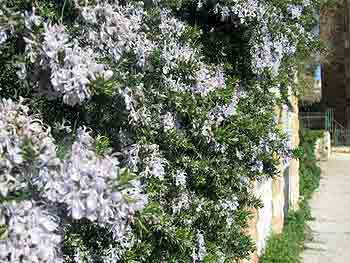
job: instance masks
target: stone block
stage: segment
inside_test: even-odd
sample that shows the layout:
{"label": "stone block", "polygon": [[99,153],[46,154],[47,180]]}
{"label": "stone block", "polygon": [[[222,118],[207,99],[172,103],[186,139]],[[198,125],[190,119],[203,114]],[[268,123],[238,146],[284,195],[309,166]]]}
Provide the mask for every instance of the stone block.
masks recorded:
{"label": "stone block", "polygon": [[290,163],[289,169],[290,181],[290,191],[289,195],[290,199],[289,201],[290,205],[290,209],[294,210],[294,211],[299,209],[299,200],[300,196],[299,181],[299,160],[293,159]]}
{"label": "stone block", "polygon": [[284,181],[283,174],[273,179],[272,186],[272,232],[276,234],[277,234],[281,233],[283,229],[284,219]]}
{"label": "stone block", "polygon": [[[248,227],[246,230],[246,234],[248,234],[253,240],[256,243],[258,237],[257,232],[258,213],[259,212],[255,209],[251,209],[250,211],[252,214],[252,216],[248,223]],[[257,251],[255,251],[250,255],[249,259],[241,260],[241,262],[239,263],[258,263],[259,261],[258,254],[257,256]]]}
{"label": "stone block", "polygon": [[272,179],[268,179],[258,184],[257,191],[257,196],[262,201],[263,207],[258,210],[258,217],[256,229],[257,229],[257,238],[256,243],[257,253],[260,257],[264,252],[266,247],[266,243],[271,234],[272,224],[272,201],[273,197],[272,192]]}
{"label": "stone block", "polygon": [[317,140],[315,146],[314,155],[315,153],[316,160],[323,161],[329,160],[330,158],[332,149],[331,148],[331,140],[330,133],[327,131],[325,131],[323,137],[318,139]]}
{"label": "stone block", "polygon": [[[289,197],[290,209],[295,210],[296,210],[300,207],[298,207],[300,194],[299,191],[299,160],[295,159],[294,159],[290,161],[289,172]],[[298,147],[300,142],[299,131],[299,124],[298,109],[297,105],[294,105],[295,109],[291,116],[292,120],[291,122],[292,136],[292,147],[294,148]],[[298,103],[297,102],[297,100],[294,96],[294,102]]]}

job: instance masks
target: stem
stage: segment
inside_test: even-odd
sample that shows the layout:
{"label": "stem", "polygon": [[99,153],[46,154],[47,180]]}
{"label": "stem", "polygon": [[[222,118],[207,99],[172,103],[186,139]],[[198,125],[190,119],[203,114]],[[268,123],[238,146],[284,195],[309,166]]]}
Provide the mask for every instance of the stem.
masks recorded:
{"label": "stem", "polygon": [[63,23],[63,19],[64,11],[67,1],[68,0],[64,0],[64,1],[61,13],[60,22]]}

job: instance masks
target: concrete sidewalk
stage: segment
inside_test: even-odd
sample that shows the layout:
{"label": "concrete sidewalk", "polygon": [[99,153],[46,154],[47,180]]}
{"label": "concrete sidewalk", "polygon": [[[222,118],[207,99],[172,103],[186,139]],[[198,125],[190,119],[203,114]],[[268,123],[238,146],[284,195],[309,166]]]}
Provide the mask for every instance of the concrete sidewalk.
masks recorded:
{"label": "concrete sidewalk", "polygon": [[329,161],[321,163],[322,175],[320,188],[316,191],[310,203],[312,210],[312,215],[316,220],[309,223],[312,230],[313,240],[306,242],[306,249],[302,257],[304,263],[350,263],[350,154],[342,153],[333,153]]}

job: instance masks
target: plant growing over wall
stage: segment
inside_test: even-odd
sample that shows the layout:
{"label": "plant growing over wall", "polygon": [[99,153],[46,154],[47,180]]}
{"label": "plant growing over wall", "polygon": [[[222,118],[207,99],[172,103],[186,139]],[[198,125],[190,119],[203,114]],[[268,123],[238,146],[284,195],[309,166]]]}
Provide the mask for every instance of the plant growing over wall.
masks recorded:
{"label": "plant growing over wall", "polygon": [[[319,4],[302,1],[127,1],[13,0],[1,4],[1,58],[3,70],[0,74],[0,96],[18,101],[20,96],[27,98],[27,103],[3,99],[0,122],[9,133],[2,134],[1,159],[8,167],[2,187],[1,220],[4,231],[0,245],[2,262],[63,262],[229,262],[248,257],[254,246],[245,232],[251,207],[257,207],[261,204],[251,193],[251,181],[274,176],[279,158],[288,159],[291,151],[287,137],[277,126],[275,108],[285,102],[293,86],[297,60],[318,46],[310,32],[313,23],[312,11]],[[28,225],[36,228],[27,228],[25,243],[19,247],[14,246],[19,228]],[[17,123],[15,116],[20,116],[25,121]],[[49,253],[45,255],[43,248],[49,245]],[[16,225],[17,219],[24,219],[20,226]],[[38,217],[48,218],[42,223]]]}

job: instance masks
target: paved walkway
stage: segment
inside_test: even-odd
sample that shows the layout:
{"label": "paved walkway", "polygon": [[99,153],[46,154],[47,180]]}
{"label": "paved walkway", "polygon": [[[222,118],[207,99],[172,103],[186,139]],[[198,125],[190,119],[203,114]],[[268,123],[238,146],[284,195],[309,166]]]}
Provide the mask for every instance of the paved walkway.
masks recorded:
{"label": "paved walkway", "polygon": [[320,189],[314,195],[310,203],[312,210],[312,216],[316,219],[309,224],[312,230],[313,240],[306,243],[306,250],[304,251],[303,260],[304,263],[350,263],[350,154],[340,153],[333,153],[330,161],[321,163],[322,175]]}

